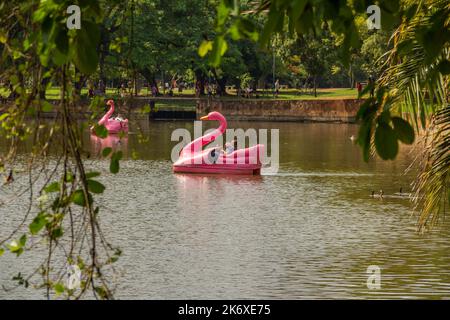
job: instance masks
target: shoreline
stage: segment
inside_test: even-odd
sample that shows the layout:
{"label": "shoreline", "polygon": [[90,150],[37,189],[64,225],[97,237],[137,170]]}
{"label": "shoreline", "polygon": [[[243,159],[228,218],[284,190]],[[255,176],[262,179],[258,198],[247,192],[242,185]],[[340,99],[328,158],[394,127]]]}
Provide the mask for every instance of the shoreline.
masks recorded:
{"label": "shoreline", "polygon": [[[154,120],[194,120],[212,111],[221,112],[228,120],[241,121],[270,121],[293,122],[328,122],[355,123],[356,114],[364,99],[311,99],[300,100],[266,99],[262,98],[256,99],[199,98],[171,97],[134,97],[130,99],[117,99],[117,109],[125,109],[124,113],[130,118],[136,118]],[[75,110],[70,113],[80,119],[88,118],[92,113],[86,110],[91,100],[87,99],[82,99]],[[39,112],[38,118],[54,118],[59,111],[55,110],[48,112]],[[1,115],[7,107],[8,103],[1,103],[0,108]],[[59,100],[50,100],[50,103],[57,107]]]}

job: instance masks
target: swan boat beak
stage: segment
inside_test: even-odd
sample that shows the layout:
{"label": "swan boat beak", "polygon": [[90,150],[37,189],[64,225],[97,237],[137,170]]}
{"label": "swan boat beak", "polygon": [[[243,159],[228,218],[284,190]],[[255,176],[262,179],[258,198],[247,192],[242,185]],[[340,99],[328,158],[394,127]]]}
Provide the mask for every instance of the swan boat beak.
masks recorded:
{"label": "swan boat beak", "polygon": [[199,119],[201,120],[209,120],[208,116],[204,116]]}

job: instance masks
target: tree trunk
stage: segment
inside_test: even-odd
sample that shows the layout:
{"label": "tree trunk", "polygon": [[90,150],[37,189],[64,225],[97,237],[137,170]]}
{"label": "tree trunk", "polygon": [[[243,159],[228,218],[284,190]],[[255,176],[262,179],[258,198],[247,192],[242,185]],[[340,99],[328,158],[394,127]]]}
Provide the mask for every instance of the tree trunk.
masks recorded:
{"label": "tree trunk", "polygon": [[225,96],[227,95],[226,88],[227,79],[225,77],[221,77],[221,78],[217,76],[217,73],[215,69],[213,69],[213,73],[216,83],[217,87],[216,94],[220,96]]}
{"label": "tree trunk", "polygon": [[106,85],[105,65],[105,61],[107,56],[109,53],[110,35],[111,31],[107,29],[103,26],[101,26],[100,33],[100,42],[98,46],[99,56],[99,79]]}
{"label": "tree trunk", "polygon": [[348,72],[349,78],[350,88],[354,88],[354,82],[353,71],[352,66],[350,63],[349,70],[349,74]]}
{"label": "tree trunk", "polygon": [[316,76],[314,76],[313,79],[314,95],[314,97],[317,97],[317,85]]}
{"label": "tree trunk", "polygon": [[133,62],[133,75],[134,91],[134,96],[137,96],[138,95],[138,91],[137,74],[136,68]]}
{"label": "tree trunk", "polygon": [[202,70],[198,69],[196,71],[195,69],[196,80],[195,91],[195,95],[198,96],[196,97],[205,95],[205,76]]}
{"label": "tree trunk", "polygon": [[155,74],[152,72],[147,68],[139,70],[138,71],[145,79],[148,83],[151,90],[151,87],[155,87],[157,95],[159,95],[159,91],[157,83],[155,78]]}
{"label": "tree trunk", "polygon": [[219,78],[221,79],[216,79],[217,88],[216,91],[217,95],[221,96],[225,96],[227,95],[226,88],[226,79],[224,78]]}

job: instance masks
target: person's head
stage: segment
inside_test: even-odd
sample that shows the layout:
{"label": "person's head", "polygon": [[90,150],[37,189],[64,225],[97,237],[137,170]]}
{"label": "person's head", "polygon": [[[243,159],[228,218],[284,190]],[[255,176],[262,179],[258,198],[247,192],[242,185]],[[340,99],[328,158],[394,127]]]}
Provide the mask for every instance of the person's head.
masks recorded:
{"label": "person's head", "polygon": [[235,138],[231,143],[234,149],[237,150],[237,141]]}

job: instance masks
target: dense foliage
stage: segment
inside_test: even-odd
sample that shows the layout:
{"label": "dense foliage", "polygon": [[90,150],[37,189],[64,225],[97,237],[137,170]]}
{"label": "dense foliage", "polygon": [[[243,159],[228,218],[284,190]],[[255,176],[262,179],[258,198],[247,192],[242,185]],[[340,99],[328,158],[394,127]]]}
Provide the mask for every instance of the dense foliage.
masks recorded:
{"label": "dense foliage", "polygon": [[[353,28],[364,31],[359,39],[352,41],[352,56],[346,56],[341,49],[350,45],[348,38],[336,36],[330,32],[309,35],[307,41],[291,41],[290,37],[281,35],[264,40],[271,43],[269,47],[256,42],[260,34],[267,38],[265,24],[270,17],[251,14],[253,1],[240,1],[238,8],[229,8],[226,3],[218,0],[175,0],[171,1],[153,0],[142,0],[127,3],[106,3],[105,21],[101,27],[100,44],[100,66],[93,79],[116,85],[139,79],[148,84],[154,84],[176,80],[191,83],[196,81],[212,83],[218,86],[218,94],[225,94],[225,85],[241,86],[241,77],[246,74],[251,77],[250,86],[262,88],[273,85],[273,55],[275,55],[275,76],[284,84],[293,87],[309,86],[334,87],[354,87],[356,81],[366,81],[370,75],[378,75],[380,70],[375,67],[377,59],[381,56],[387,43],[387,34],[380,32],[367,33],[365,18],[358,19]],[[301,48],[304,44],[312,46],[310,53],[315,56],[314,66],[320,65],[321,70],[311,70],[312,58]],[[286,52],[302,51],[303,55],[297,55],[300,59],[286,59]],[[242,12],[246,13],[234,21],[224,20],[229,13],[235,17]],[[334,52],[334,55],[317,55],[316,50]],[[342,60],[351,60],[351,66],[342,67]],[[223,35],[222,28],[227,28],[227,35]],[[226,41],[227,37],[235,41]],[[206,55],[209,59],[200,59]]]}

